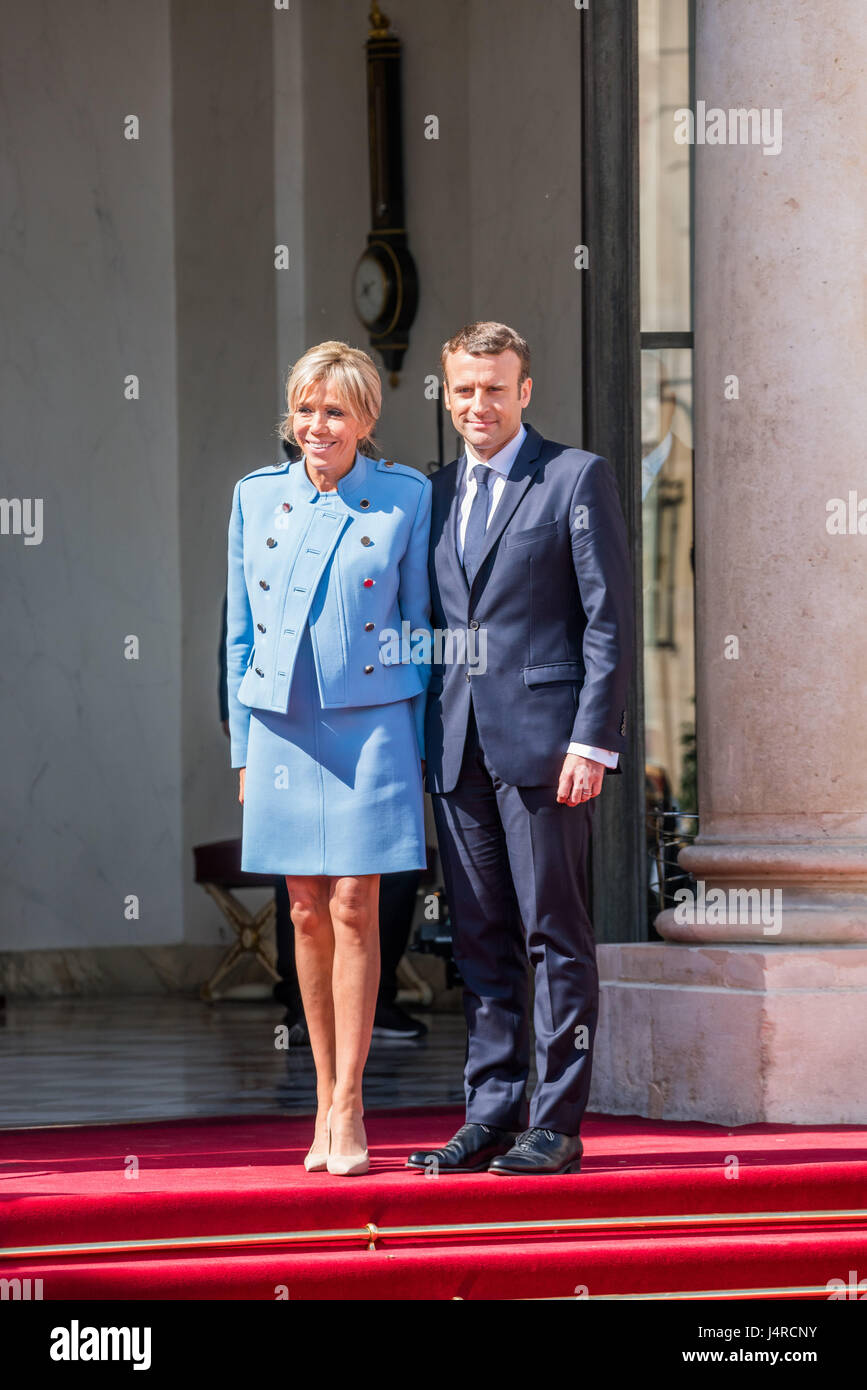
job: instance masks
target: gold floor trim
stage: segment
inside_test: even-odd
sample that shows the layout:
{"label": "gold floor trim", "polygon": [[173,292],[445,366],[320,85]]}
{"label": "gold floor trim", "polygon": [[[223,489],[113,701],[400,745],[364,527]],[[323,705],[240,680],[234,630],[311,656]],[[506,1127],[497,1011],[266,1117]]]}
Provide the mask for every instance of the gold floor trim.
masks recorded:
{"label": "gold floor trim", "polygon": [[69,1255],[96,1255],[129,1252],[222,1248],[255,1245],[287,1246],[338,1241],[358,1242],[375,1251],[378,1242],[391,1238],[461,1236],[513,1233],[525,1236],[534,1234],[650,1231],[689,1226],[844,1222],[858,1224],[867,1222],[867,1209],[841,1209],[837,1210],[706,1213],[625,1217],[547,1219],[532,1221],[493,1222],[395,1226],[381,1227],[372,1222],[363,1227],[311,1230],[296,1232],[261,1232],[67,1244],[8,1247],[0,1249],[0,1260]]}
{"label": "gold floor trim", "polygon": [[[780,1299],[800,1295],[806,1297],[820,1295],[827,1299],[831,1290],[826,1285],[788,1286],[742,1289],[669,1291],[654,1293],[638,1293],[589,1295],[580,1301],[637,1301],[660,1300],[705,1300],[716,1301],[752,1299]],[[567,1299],[518,1300],[516,1301],[576,1301],[573,1295]]]}

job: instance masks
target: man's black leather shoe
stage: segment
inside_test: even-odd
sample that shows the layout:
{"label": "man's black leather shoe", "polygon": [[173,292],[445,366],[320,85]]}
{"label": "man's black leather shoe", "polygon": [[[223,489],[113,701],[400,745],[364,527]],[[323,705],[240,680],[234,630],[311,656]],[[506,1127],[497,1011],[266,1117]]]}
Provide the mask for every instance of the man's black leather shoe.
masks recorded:
{"label": "man's black leather shoe", "polygon": [[450,1173],[472,1173],[486,1170],[492,1160],[510,1150],[516,1139],[515,1132],[477,1123],[465,1123],[443,1148],[412,1152],[406,1162],[407,1167],[426,1168],[434,1164],[439,1172]]}
{"label": "man's black leather shoe", "polygon": [[528,1175],[579,1172],[583,1150],[583,1144],[579,1136],[568,1136],[543,1128],[531,1128],[520,1135],[510,1150],[492,1161],[488,1171],[501,1175]]}

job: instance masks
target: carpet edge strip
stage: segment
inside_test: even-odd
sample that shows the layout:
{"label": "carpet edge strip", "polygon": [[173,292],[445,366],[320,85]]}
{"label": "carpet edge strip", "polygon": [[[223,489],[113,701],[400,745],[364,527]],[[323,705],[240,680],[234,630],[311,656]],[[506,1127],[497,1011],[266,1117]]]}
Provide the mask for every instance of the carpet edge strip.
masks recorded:
{"label": "carpet edge strip", "polygon": [[20,1258],[34,1259],[55,1256],[218,1248],[258,1245],[285,1245],[314,1244],[341,1240],[358,1242],[375,1251],[377,1241],[391,1238],[456,1236],[514,1233],[523,1235],[552,1233],[681,1229],[689,1226],[780,1224],[787,1222],[864,1224],[867,1220],[867,1209],[842,1209],[838,1210],[702,1213],[630,1217],[581,1218],[551,1218],[532,1221],[408,1225],[381,1227],[372,1222],[360,1227],[312,1230],[297,1232],[257,1232],[216,1235],[155,1238],[136,1240],[24,1246],[0,1248],[0,1262]]}

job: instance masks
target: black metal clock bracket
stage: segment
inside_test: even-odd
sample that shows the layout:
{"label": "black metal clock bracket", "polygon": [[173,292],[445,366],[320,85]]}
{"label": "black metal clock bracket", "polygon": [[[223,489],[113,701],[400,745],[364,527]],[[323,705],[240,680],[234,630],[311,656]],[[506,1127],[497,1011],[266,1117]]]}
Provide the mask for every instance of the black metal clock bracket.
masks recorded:
{"label": "black metal clock bracket", "polygon": [[371,222],[366,248],[356,264],[353,281],[353,300],[356,313],[368,331],[370,344],[381,356],[392,386],[397,386],[403,358],[409,344],[409,332],[417,310],[419,288],[416,267],[409,250],[405,222],[401,104],[401,49],[399,40],[376,2],[370,8],[370,30],[366,44]]}

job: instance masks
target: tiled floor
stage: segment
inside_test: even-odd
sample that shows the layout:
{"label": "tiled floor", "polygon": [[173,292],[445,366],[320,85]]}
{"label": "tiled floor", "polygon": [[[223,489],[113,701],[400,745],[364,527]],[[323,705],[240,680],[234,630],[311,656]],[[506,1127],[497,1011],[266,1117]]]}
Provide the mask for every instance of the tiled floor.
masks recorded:
{"label": "tiled floor", "polygon": [[[284,1011],[278,1004],[223,1002],[214,1005],[179,997],[97,998],[10,1002],[0,1020],[0,1127],[262,1112],[310,1113],[314,1105],[313,1065],[309,1048],[287,1051],[275,1049],[275,1029],[281,1024]],[[365,1074],[365,1107],[461,1103],[465,1032],[462,1014],[419,1014],[429,1026],[428,1036],[419,1043],[374,1040]]]}

